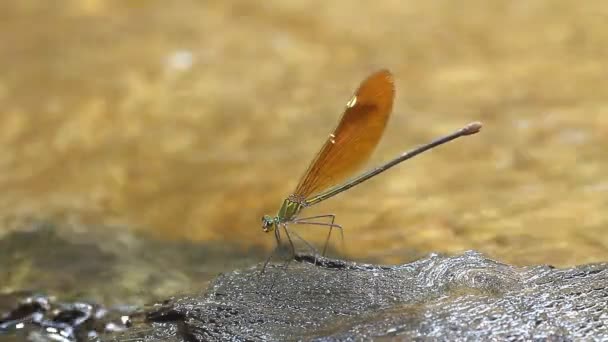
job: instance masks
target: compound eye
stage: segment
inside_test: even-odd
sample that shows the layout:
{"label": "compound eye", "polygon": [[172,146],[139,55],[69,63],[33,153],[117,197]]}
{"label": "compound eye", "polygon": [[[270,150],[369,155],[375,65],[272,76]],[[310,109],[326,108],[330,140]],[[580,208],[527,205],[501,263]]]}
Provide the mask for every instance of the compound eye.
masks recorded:
{"label": "compound eye", "polygon": [[268,228],[272,226],[273,222],[273,221],[272,217],[266,215],[262,217],[262,224],[263,228]]}

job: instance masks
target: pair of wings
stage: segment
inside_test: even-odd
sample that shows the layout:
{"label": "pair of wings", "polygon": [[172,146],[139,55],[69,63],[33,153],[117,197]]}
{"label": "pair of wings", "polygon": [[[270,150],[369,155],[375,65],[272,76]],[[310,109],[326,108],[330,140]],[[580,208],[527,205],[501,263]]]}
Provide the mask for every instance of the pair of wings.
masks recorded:
{"label": "pair of wings", "polygon": [[361,168],[371,155],[382,136],[392,109],[395,92],[392,74],[385,69],[374,73],[364,80],[348,103],[340,121],[336,128],[326,141],[300,181],[293,195],[297,198],[304,200],[327,190],[343,182]]}

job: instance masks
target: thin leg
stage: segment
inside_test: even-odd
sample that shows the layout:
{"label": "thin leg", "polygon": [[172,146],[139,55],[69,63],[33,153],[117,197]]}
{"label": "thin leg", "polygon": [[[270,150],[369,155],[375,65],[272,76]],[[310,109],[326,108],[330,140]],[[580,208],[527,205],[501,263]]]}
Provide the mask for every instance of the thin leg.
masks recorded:
{"label": "thin leg", "polygon": [[[335,215],[324,215],[320,216],[313,217],[311,218],[328,217],[332,217],[331,223],[317,222],[313,222],[303,221],[309,218],[305,218],[298,220],[294,221],[294,223],[299,224],[304,224],[316,226],[323,226],[330,227],[330,234],[332,228],[339,229],[341,238],[341,245],[342,251],[345,251],[345,246],[344,241],[343,230],[342,226],[334,223]],[[325,256],[325,251],[328,244],[329,238],[329,233],[324,247],[323,256]],[[349,277],[348,269],[346,275],[348,281]],[[316,263],[316,256],[315,258],[315,265]],[[294,233],[296,232],[291,232]]]}
{"label": "thin leg", "polygon": [[287,226],[288,225],[284,224],[282,225],[287,237],[289,243],[291,247],[292,255],[292,259],[295,258],[296,253],[295,247],[291,238],[288,231]]}
{"label": "thin leg", "polygon": [[[331,226],[330,226],[329,230],[324,246],[322,255],[325,256],[327,247],[329,242],[330,238],[333,228],[333,226]],[[342,248],[344,244],[344,242],[342,228],[340,227],[341,236],[342,244]],[[332,225],[334,224],[335,219],[335,215],[332,215],[331,222]]]}
{"label": "thin leg", "polygon": [[[280,230],[281,226],[282,226],[285,232],[286,236],[291,248],[292,253],[292,257],[288,259],[283,267],[284,271],[286,272],[288,267],[291,262],[295,257],[295,247],[285,224],[284,224],[280,226],[275,229],[275,236],[277,243],[277,245],[271,255],[264,264],[262,273],[266,266],[266,265],[270,259],[276,252],[281,247],[280,242]],[[269,289],[270,294],[276,283],[276,278],[273,276],[271,285]]]}
{"label": "thin leg", "polygon": [[280,246],[280,229],[275,229],[275,238],[278,246],[279,244]]}
{"label": "thin leg", "polygon": [[325,215],[310,216],[312,217],[299,218],[294,221],[308,220],[322,218],[326,218],[330,217],[335,219],[335,214],[323,214]]}
{"label": "thin leg", "polygon": [[339,227],[341,234],[341,246],[343,251],[345,250],[344,245],[344,240],[343,235],[342,228],[338,226],[338,227],[334,225],[335,219],[335,215],[333,214],[325,214],[323,215],[319,215],[310,217],[302,218],[295,221],[306,222],[312,223],[310,221],[310,220],[322,218],[330,218],[331,220],[329,227],[329,231],[324,246],[322,256],[325,256],[327,247],[329,242],[332,231],[334,227],[338,228]]}
{"label": "thin leg", "polygon": [[278,244],[273,250],[269,256],[266,260],[263,265],[263,267],[260,273],[264,273],[267,266],[269,262],[276,253],[277,251],[280,247]]}
{"label": "thin leg", "polygon": [[[287,272],[287,269],[291,261],[295,259],[295,245],[294,245],[289,232],[286,224],[283,224],[282,226],[285,232],[286,236],[291,248],[292,253],[292,257],[287,260],[283,267],[284,272]],[[275,278],[273,276],[273,279],[269,292],[271,292],[276,282]],[[281,234],[277,233],[276,233],[277,238],[277,242]],[[277,232],[280,230],[280,226],[276,230]]]}
{"label": "thin leg", "polygon": [[276,246],[268,257],[264,263],[261,273],[265,273],[264,272],[268,264],[272,258],[280,248],[280,233],[278,229],[276,229],[275,232],[275,238],[277,242],[277,244]]}
{"label": "thin leg", "polygon": [[[283,267],[284,272],[287,272],[287,269],[293,259],[294,258],[289,258],[291,259],[288,259]],[[273,289],[275,284],[276,284],[276,280],[275,276],[273,276],[273,280],[269,289],[269,293],[271,293]]]}
{"label": "thin leg", "polygon": [[[317,249],[312,245],[304,239],[298,234],[294,231],[291,232],[291,233],[307,245],[313,252],[315,259],[314,265],[315,264],[316,266],[317,262],[317,257],[319,253]],[[294,257],[295,259],[295,256]]]}
{"label": "thin leg", "polygon": [[302,219],[300,220],[293,221],[293,223],[306,225],[321,226],[329,227],[329,233],[326,239],[326,241],[323,250],[323,254],[321,255],[325,256],[326,249],[328,244],[331,232],[333,228],[339,229],[340,231],[342,250],[344,251],[345,247],[344,242],[343,229],[340,225],[336,224],[333,223],[333,219],[332,218],[332,223],[316,222],[303,221],[307,219]]}

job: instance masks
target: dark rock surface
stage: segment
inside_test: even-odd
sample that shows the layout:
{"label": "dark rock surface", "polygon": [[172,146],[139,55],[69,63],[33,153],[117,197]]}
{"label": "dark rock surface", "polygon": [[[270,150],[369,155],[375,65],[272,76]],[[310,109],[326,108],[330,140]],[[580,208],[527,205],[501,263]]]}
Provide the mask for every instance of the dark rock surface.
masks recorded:
{"label": "dark rock surface", "polygon": [[141,340],[151,341],[330,340],[458,340],[608,340],[608,264],[586,265],[568,269],[556,269],[549,266],[523,267],[510,266],[488,259],[476,252],[468,252],[460,256],[448,257],[433,255],[410,264],[388,267],[348,263],[325,259],[315,266],[311,257],[301,256],[285,270],[278,265],[272,265],[261,275],[257,267],[222,275],[202,294],[171,299],[147,312],[147,321],[109,339],[114,341]]}
{"label": "dark rock surface", "polygon": [[108,309],[101,306],[83,302],[63,303],[57,301],[52,297],[40,294],[21,292],[0,295],[0,340],[5,341],[79,341],[95,339],[101,334],[126,330],[131,323],[131,316],[134,312],[132,308],[127,307]]}

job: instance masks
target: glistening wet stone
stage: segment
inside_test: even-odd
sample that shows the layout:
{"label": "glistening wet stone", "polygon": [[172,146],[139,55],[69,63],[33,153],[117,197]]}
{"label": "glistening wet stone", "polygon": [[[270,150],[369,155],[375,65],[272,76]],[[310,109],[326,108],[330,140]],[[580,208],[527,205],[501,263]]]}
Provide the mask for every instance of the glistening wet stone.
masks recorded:
{"label": "glistening wet stone", "polygon": [[449,257],[434,255],[409,264],[389,267],[348,263],[323,258],[317,266],[310,256],[301,256],[285,270],[278,265],[271,265],[263,275],[257,267],[220,275],[203,294],[173,298],[147,312],[147,322],[111,338],[115,342],[142,338],[147,341],[298,340],[340,341],[378,338],[448,340],[511,340],[526,339],[575,340],[608,339],[608,263],[585,265],[567,269],[557,269],[549,266],[515,267],[491,260],[476,252],[468,252],[459,256]]}
{"label": "glistening wet stone", "polygon": [[83,302],[62,303],[57,301],[52,297],[41,294],[19,292],[0,295],[0,336],[1,340],[30,341],[60,341],[67,342],[74,341],[93,340],[101,334],[125,330],[131,323],[131,317],[134,312],[133,308],[125,307],[105,308],[99,305]]}

